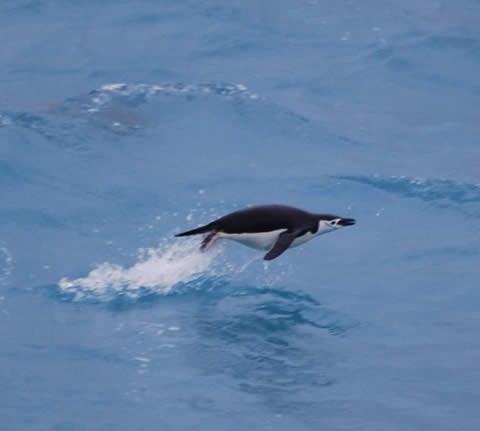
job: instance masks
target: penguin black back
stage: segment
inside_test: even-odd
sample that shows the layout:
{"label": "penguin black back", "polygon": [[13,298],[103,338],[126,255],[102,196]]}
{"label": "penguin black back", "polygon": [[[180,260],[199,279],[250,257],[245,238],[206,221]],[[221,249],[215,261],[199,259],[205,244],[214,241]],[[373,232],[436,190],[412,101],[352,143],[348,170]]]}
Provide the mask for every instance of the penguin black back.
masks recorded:
{"label": "penguin black back", "polygon": [[280,205],[261,205],[239,210],[224,216],[214,221],[210,224],[210,228],[216,229],[226,233],[249,233],[268,232],[280,229],[285,229],[292,230],[301,227],[308,227],[314,229],[318,226],[318,220],[316,215],[300,209],[288,206]]}

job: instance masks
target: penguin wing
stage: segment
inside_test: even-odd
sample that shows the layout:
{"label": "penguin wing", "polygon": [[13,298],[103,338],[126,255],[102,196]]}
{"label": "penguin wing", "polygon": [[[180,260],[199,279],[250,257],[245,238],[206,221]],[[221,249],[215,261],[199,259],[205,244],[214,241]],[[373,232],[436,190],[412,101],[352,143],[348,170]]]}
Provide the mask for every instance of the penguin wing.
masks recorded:
{"label": "penguin wing", "polygon": [[287,231],[280,234],[277,240],[273,246],[269,251],[264,257],[264,260],[272,260],[279,256],[289,248],[292,243],[297,237],[301,232],[296,230],[294,231]]}

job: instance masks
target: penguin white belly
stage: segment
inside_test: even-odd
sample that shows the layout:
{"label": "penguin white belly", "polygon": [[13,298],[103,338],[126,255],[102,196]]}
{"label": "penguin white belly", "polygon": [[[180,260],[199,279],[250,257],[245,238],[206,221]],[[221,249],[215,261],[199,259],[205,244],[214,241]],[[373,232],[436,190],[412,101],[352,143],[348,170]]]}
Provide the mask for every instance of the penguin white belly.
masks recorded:
{"label": "penguin white belly", "polygon": [[292,243],[289,248],[297,247],[298,246],[312,239],[318,235],[318,233],[307,232],[307,233],[302,236],[297,237]]}
{"label": "penguin white belly", "polygon": [[262,250],[270,250],[273,246],[281,233],[288,229],[279,229],[272,231],[267,232],[249,233],[243,233],[237,234],[225,233],[221,232],[218,234],[219,238],[223,238],[233,240],[241,243],[252,248]]}

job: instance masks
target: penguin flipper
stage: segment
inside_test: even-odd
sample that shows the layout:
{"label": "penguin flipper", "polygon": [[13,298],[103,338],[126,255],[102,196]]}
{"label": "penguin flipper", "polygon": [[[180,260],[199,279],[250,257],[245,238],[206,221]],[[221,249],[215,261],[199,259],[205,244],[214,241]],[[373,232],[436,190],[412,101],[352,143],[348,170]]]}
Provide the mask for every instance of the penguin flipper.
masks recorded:
{"label": "penguin flipper", "polygon": [[279,256],[286,251],[297,237],[300,232],[294,231],[287,231],[280,234],[277,240],[273,246],[269,251],[264,257],[264,260],[272,260]]}

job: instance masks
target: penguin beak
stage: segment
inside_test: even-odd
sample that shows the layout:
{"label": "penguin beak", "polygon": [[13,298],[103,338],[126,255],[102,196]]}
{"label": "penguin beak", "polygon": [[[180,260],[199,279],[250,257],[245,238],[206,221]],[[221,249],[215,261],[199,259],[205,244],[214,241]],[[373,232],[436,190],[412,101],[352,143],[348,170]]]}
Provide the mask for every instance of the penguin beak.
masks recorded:
{"label": "penguin beak", "polygon": [[337,224],[342,227],[351,226],[355,224],[355,219],[347,218],[342,218]]}

